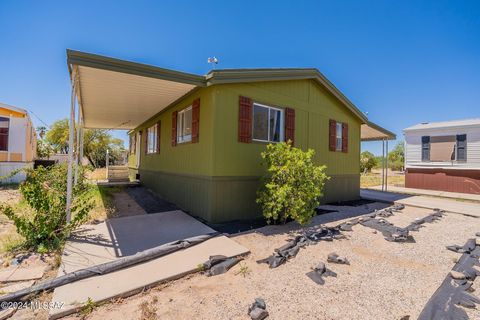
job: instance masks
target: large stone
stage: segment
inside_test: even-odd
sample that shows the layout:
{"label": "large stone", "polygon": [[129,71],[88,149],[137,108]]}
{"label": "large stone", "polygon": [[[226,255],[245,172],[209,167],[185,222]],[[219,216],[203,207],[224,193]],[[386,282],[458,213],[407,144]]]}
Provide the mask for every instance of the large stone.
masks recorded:
{"label": "large stone", "polygon": [[450,274],[453,279],[458,280],[464,280],[466,278],[465,274],[461,273],[463,272],[459,272],[457,271],[454,270],[450,271]]}
{"label": "large stone", "polygon": [[262,320],[269,316],[269,312],[264,309],[257,307],[252,310],[251,310],[249,315],[252,320]]}

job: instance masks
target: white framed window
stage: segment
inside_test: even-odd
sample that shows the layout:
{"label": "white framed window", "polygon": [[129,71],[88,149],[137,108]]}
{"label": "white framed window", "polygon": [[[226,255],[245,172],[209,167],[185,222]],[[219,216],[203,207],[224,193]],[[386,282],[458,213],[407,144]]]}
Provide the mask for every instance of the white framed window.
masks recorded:
{"label": "white framed window", "polygon": [[284,110],[261,104],[257,103],[254,103],[253,108],[253,119],[252,123],[253,127],[253,134],[252,138],[256,141],[269,142],[279,142],[284,141]]}
{"label": "white framed window", "polygon": [[178,112],[177,117],[177,143],[181,143],[190,142],[192,139],[192,106],[190,106]]}
{"label": "white framed window", "polygon": [[343,123],[339,122],[336,122],[336,151],[342,151],[342,147],[343,141],[342,142],[343,130]]}
{"label": "white framed window", "polygon": [[158,153],[158,124],[155,124],[147,129],[147,153],[150,154],[154,153]]}

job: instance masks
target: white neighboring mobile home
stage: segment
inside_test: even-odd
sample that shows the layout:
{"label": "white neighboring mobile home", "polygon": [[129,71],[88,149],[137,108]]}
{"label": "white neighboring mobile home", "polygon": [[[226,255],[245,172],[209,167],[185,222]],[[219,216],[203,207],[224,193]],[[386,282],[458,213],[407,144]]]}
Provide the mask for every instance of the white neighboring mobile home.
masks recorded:
{"label": "white neighboring mobile home", "polygon": [[[0,177],[5,177],[15,170],[26,167],[33,167],[33,163],[36,156],[36,134],[31,120],[26,110],[16,107],[0,103]],[[8,179],[1,179],[0,184],[5,183],[17,183],[22,181],[26,178],[24,173],[20,173]]]}
{"label": "white neighboring mobile home", "polygon": [[467,193],[480,194],[480,118],[454,121],[423,123],[404,129],[405,141],[405,167],[406,171],[405,182],[405,187]]}

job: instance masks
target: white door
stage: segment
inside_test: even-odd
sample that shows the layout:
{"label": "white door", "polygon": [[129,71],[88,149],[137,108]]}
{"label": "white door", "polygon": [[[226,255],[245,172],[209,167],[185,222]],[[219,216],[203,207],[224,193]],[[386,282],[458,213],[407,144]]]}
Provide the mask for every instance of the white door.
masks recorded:
{"label": "white door", "polygon": [[140,158],[141,136],[140,132],[137,132],[136,135],[136,142],[135,146],[136,148],[135,152],[136,156],[136,167],[138,168],[140,164]]}

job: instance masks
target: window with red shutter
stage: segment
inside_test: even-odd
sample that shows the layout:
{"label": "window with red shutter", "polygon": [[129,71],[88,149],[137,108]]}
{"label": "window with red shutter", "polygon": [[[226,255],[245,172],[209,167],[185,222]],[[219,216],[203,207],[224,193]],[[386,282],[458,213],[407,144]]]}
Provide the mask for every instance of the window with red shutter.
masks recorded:
{"label": "window with red shutter", "polygon": [[177,111],[174,111],[172,114],[172,127],[171,140],[171,144],[172,146],[176,146],[177,144]]}
{"label": "window with red shutter", "polygon": [[246,97],[240,96],[239,99],[239,107],[238,130],[238,141],[244,143],[251,143],[252,139],[252,123],[253,103],[252,99]]}
{"label": "window with red shutter", "polygon": [[342,152],[347,153],[348,151],[348,124],[346,123],[342,123]]}
{"label": "window with red shutter", "polygon": [[160,146],[161,130],[161,123],[162,122],[158,121],[157,126],[157,152],[159,155],[160,151]]}
{"label": "window with red shutter", "polygon": [[295,137],[295,110],[291,108],[286,108],[285,111],[285,141],[289,141],[289,139],[292,143],[292,147],[294,145]]}
{"label": "window with red shutter", "polygon": [[200,106],[200,99],[198,98],[193,101],[192,108],[192,138],[191,142],[194,143],[198,143],[199,141],[199,126]]}
{"label": "window with red shutter", "polygon": [[329,121],[329,150],[332,151],[336,151],[336,121],[331,119]]}

